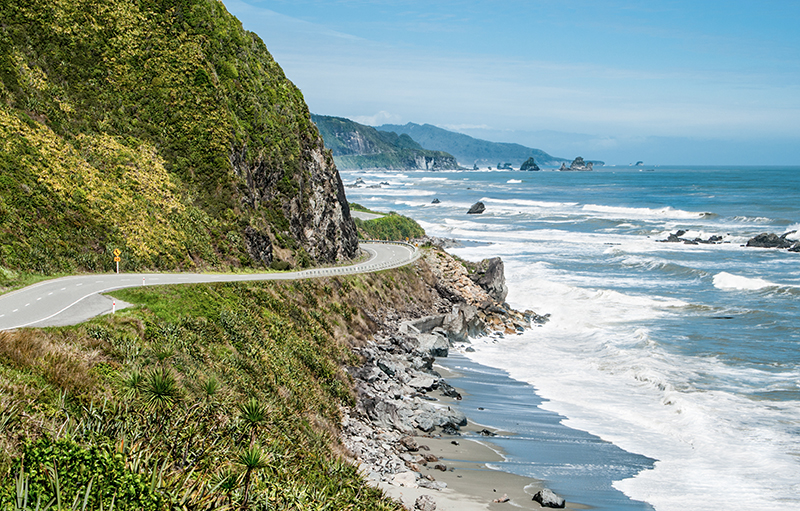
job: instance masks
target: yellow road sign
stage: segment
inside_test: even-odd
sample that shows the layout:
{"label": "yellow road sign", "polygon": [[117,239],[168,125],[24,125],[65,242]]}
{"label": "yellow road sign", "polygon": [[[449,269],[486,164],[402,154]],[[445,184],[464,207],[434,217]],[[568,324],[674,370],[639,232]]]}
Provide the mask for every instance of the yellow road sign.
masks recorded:
{"label": "yellow road sign", "polygon": [[121,252],[119,249],[114,249],[113,254],[116,256],[120,256]]}
{"label": "yellow road sign", "polygon": [[119,262],[121,260],[119,256],[115,256],[114,259],[115,262]]}

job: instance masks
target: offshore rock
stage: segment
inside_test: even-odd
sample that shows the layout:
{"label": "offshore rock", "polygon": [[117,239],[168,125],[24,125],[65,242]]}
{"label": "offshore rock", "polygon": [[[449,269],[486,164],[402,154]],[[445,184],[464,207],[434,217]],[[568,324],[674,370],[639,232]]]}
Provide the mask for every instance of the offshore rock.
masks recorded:
{"label": "offshore rock", "polygon": [[682,237],[686,234],[686,230],[679,230],[674,233],[671,233],[666,240],[657,240],[657,242],[682,243],[691,245],[706,244],[719,244],[723,242],[723,237],[718,235],[713,235],[706,239],[696,237],[692,239]]}
{"label": "offshore rock", "polygon": [[749,247],[770,248],[787,248],[792,249],[796,244],[794,241],[786,239],[787,236],[796,232],[797,231],[791,231],[793,232],[786,233],[781,236],[773,233],[762,233],[750,239],[745,246]]}
{"label": "offshore rock", "polygon": [[486,207],[483,203],[479,201],[472,205],[468,211],[467,214],[481,214],[485,211]]}
{"label": "offshore rock", "polygon": [[586,162],[582,157],[578,156],[571,163],[568,168],[563,161],[559,171],[593,171],[593,162]]}
{"label": "offshore rock", "polygon": [[538,171],[540,170],[539,166],[535,163],[535,161],[533,157],[529,157],[522,165],[520,168],[521,171]]}

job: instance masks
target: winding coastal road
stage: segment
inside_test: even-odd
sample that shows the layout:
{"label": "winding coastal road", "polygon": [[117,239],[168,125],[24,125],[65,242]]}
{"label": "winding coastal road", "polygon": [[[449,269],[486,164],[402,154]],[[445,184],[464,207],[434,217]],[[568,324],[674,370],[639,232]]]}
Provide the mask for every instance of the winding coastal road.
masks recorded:
{"label": "winding coastal road", "polygon": [[247,274],[131,273],[115,274],[94,274],[65,277],[41,282],[13,292],[0,296],[0,331],[24,327],[64,326],[76,324],[101,314],[129,305],[100,294],[122,288],[150,285],[270,280],[291,280],[373,272],[406,265],[419,258],[419,250],[414,246],[403,243],[373,242],[361,242],[359,247],[370,255],[367,260],[348,266],[320,268],[291,272]]}

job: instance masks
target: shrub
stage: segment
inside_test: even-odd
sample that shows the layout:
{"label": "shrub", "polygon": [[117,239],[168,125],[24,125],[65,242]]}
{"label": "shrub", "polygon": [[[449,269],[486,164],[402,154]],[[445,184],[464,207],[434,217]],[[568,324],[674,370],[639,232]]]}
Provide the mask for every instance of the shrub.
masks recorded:
{"label": "shrub", "polygon": [[[25,445],[24,456],[16,461],[13,470],[17,477],[22,472],[27,479],[27,502],[32,503],[40,500],[43,504],[55,499],[68,503],[79,497],[83,499],[88,491],[87,509],[111,508],[113,500],[115,509],[155,511],[161,508],[161,497],[152,491],[146,478],[127,469],[122,455],[97,446],[83,447],[68,439],[53,441],[46,437]],[[1,496],[4,509],[11,506],[12,496],[7,492]]]}
{"label": "shrub", "polygon": [[354,219],[360,235],[364,238],[397,241],[404,241],[407,239],[418,238],[425,235],[425,231],[417,222],[410,218],[392,212],[383,217],[365,221],[357,218]]}

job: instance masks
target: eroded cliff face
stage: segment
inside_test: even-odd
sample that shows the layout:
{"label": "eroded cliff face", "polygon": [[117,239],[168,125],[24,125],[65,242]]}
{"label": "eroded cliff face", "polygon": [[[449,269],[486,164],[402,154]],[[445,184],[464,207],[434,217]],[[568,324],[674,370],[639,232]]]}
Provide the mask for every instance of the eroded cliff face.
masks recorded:
{"label": "eroded cliff face", "polygon": [[448,155],[444,156],[427,156],[419,155],[414,158],[414,164],[412,168],[422,170],[448,170],[458,168],[458,164],[454,157]]}
{"label": "eroded cliff face", "polygon": [[362,155],[373,154],[377,154],[379,151],[375,143],[365,138],[361,132],[355,131],[338,133],[337,135],[342,141],[348,152],[342,154]]}
{"label": "eroded cliff face", "polygon": [[[311,260],[328,263],[343,259],[352,259],[358,252],[358,241],[356,228],[351,216],[343,185],[330,153],[324,146],[321,137],[312,133],[305,139],[301,159],[290,174],[287,170],[272,168],[267,161],[258,160],[249,164],[245,150],[234,151],[231,156],[231,164],[241,181],[240,202],[243,208],[253,212],[252,218],[264,220],[248,228],[246,240],[251,257],[268,265],[274,261],[272,246],[276,244],[285,248],[292,248],[288,240],[294,240]],[[297,257],[294,263],[304,263]]]}
{"label": "eroded cliff face", "polygon": [[310,207],[303,211],[307,220],[302,239],[306,240],[307,251],[317,259],[330,262],[343,258],[351,259],[356,255],[358,248],[358,241],[356,228],[351,216],[341,179],[329,151],[324,149],[321,138],[317,138],[317,145],[309,153],[310,158],[311,194],[309,202]]}

